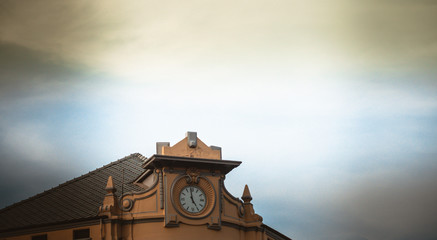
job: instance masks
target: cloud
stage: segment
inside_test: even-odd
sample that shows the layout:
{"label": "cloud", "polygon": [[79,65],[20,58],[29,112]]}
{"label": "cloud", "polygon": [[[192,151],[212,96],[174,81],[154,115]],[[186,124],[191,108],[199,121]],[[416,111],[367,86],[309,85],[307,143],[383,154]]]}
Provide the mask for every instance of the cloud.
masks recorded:
{"label": "cloud", "polygon": [[40,126],[26,125],[18,124],[20,125],[10,126],[2,131],[2,145],[12,154],[20,156],[23,160],[28,161],[38,161],[36,162],[52,161],[57,159],[55,154],[54,147],[51,145],[46,136],[44,136],[44,127]]}
{"label": "cloud", "polygon": [[341,195],[336,198],[338,201],[338,208],[343,214],[338,215],[342,222],[345,228],[352,232],[363,235],[370,239],[430,239],[435,236],[436,232],[432,225],[437,220],[436,215],[437,190],[435,186],[437,179],[435,173],[437,166],[434,159],[422,160],[415,160],[411,159],[411,161],[423,161],[420,163],[410,163],[408,168],[401,167],[401,169],[388,169],[365,175],[354,180],[346,194]]}
{"label": "cloud", "polygon": [[[435,187],[437,166],[434,154],[418,156],[414,158],[408,158],[410,162],[395,165],[376,170],[358,174],[352,173],[339,173],[341,169],[319,172],[322,176],[314,173],[314,169],[303,170],[301,174],[296,173],[290,166],[288,178],[270,181],[272,177],[264,178],[260,181],[252,181],[250,185],[255,211],[263,216],[265,222],[288,235],[298,239],[327,239],[338,240],[361,239],[434,239],[437,233],[433,226],[436,220],[437,188]],[[300,179],[300,175],[307,175],[315,184],[308,186],[309,181]],[[280,186],[272,188],[277,182],[281,182]]]}
{"label": "cloud", "polygon": [[2,40],[50,53],[106,71],[123,76],[127,79],[150,81],[164,78],[168,81],[173,78],[187,78],[187,74],[193,77],[199,72],[206,71],[232,72],[232,74],[257,72],[261,69],[272,68],[272,74],[278,69],[302,69],[308,66],[314,73],[321,70],[320,74],[357,71],[367,68],[375,71],[395,69],[412,70],[419,68],[433,69],[437,49],[435,39],[437,33],[432,23],[436,21],[434,4],[428,4],[424,1],[403,1],[401,5],[390,1],[370,1],[358,3],[340,0],[323,3],[319,1],[290,1],[268,4],[264,1],[240,2],[201,3],[194,1],[186,2],[182,5],[175,0],[159,4],[145,1],[134,1],[128,4],[118,1],[107,2],[67,1],[60,2],[48,0],[29,3],[24,5],[11,1],[3,1],[0,25]]}
{"label": "cloud", "polygon": [[[85,96],[89,93],[94,91],[92,81],[94,74],[87,70],[74,64],[56,60],[56,56],[52,54],[5,42],[0,42],[0,108],[0,183],[0,188],[3,196],[0,203],[2,207],[40,192],[60,183],[83,173],[84,168],[89,169],[89,164],[76,160],[93,150],[78,152],[70,141],[93,136],[86,135],[90,128],[99,131],[94,126],[99,119],[95,116],[90,116],[94,106]],[[81,139],[84,145],[86,140]]]}
{"label": "cloud", "polygon": [[65,62],[56,55],[51,53],[35,50],[15,44],[4,42],[0,42],[0,52],[2,52],[0,59],[0,98],[3,103],[0,107],[9,107],[13,104],[25,104],[30,105],[34,102],[41,101],[45,101],[52,102],[65,97],[65,94],[77,90],[90,80],[93,75],[92,71],[73,62]]}

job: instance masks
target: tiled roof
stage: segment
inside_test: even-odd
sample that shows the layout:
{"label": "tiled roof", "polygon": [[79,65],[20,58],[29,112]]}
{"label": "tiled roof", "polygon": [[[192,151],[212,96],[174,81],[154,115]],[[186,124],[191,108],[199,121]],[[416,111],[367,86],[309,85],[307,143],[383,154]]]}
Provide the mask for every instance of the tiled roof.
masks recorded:
{"label": "tiled roof", "polygon": [[130,183],[145,171],[140,165],[146,158],[139,153],[135,153],[81,176],[66,182],[58,186],[0,210],[0,232],[12,229],[18,229],[27,227],[71,221],[96,217],[103,200],[106,193],[105,188],[107,182],[108,176],[112,176],[115,187],[117,190],[117,195],[121,194],[122,173],[124,168],[124,192],[133,191],[140,191],[143,189]]}

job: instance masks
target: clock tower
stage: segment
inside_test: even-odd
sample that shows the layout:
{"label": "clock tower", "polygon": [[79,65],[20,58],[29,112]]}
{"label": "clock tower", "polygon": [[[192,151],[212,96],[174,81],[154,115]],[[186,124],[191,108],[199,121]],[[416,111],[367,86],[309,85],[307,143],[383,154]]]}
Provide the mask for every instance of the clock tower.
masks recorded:
{"label": "clock tower", "polygon": [[[220,147],[208,146],[199,139],[196,132],[188,132],[184,139],[172,146],[167,142],[157,142],[157,154],[144,159],[142,166],[144,172],[131,183],[141,187],[143,191],[123,193],[117,200],[113,192],[108,191],[100,211],[100,215],[106,215],[110,224],[107,229],[111,229],[111,236],[127,237],[146,234],[153,237],[163,239],[247,239],[267,240],[276,239],[290,239],[262,223],[262,217],[256,214],[251,203],[252,198],[249,189],[246,185],[241,199],[233,196],[225,189],[224,181],[227,173],[240,165],[240,161],[223,160]],[[112,186],[112,178],[107,183]]]}
{"label": "clock tower", "polygon": [[188,132],[185,138],[170,148],[170,143],[157,143],[157,154],[146,160],[143,166],[146,169],[158,171],[159,175],[162,179],[163,205],[165,212],[165,227],[179,227],[180,224],[188,224],[194,226],[206,226],[210,229],[217,230],[221,230],[221,216],[224,181],[225,175],[233,169],[242,163],[238,161],[221,160],[221,148],[213,146],[209,147],[198,138],[196,132]]}

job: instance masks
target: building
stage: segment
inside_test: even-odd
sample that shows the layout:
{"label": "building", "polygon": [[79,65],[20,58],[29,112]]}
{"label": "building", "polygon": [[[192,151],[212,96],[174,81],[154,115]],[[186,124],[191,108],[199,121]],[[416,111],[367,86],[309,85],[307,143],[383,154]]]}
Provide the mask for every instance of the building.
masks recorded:
{"label": "building", "polygon": [[157,142],[157,153],[149,158],[136,153],[109,164],[44,192],[0,210],[0,240],[86,239],[124,239],[128,240],[139,239],[209,239],[280,240],[291,239],[261,222],[263,218],[255,213],[251,203],[252,197],[246,184],[241,200],[231,195],[225,188],[224,181],[226,174],[239,166],[241,162],[221,159],[221,148],[213,146],[209,147],[200,140],[195,132],[188,132],[185,138],[173,146],[165,142]]}

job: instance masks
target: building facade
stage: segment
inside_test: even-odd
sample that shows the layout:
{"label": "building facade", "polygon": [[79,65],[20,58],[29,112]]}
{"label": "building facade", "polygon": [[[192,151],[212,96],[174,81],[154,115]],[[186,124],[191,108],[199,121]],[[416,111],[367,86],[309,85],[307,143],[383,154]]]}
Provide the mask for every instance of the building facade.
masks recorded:
{"label": "building facade", "polygon": [[198,138],[196,132],[188,132],[185,138],[173,146],[165,142],[157,142],[157,154],[147,158],[137,153],[131,155],[30,198],[0,210],[0,239],[9,240],[79,239],[124,239],[128,240],[141,239],[229,239],[252,240],[280,240],[291,239],[261,222],[263,218],[255,213],[249,188],[246,184],[241,199],[233,196],[225,189],[224,180],[227,174],[240,165],[239,161],[222,160],[220,147],[206,145]]}

